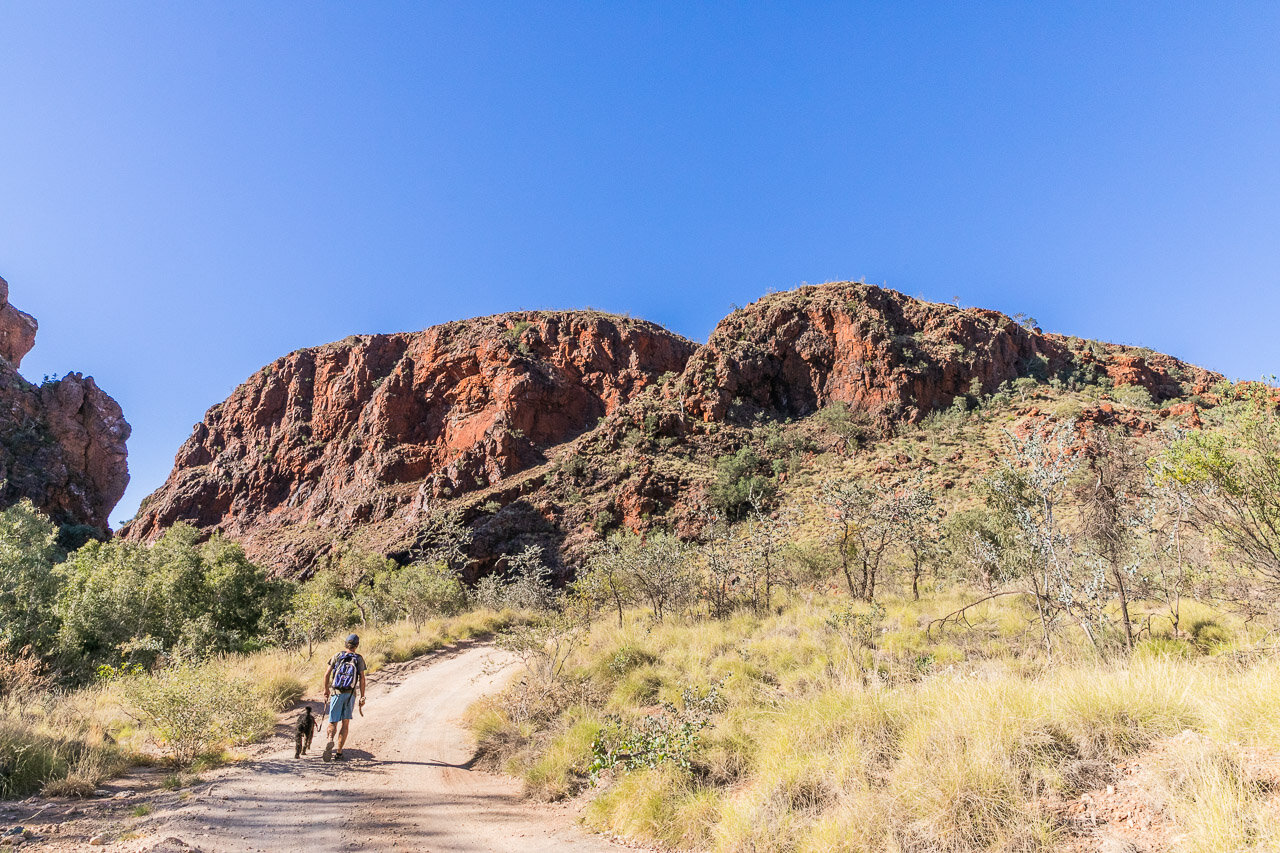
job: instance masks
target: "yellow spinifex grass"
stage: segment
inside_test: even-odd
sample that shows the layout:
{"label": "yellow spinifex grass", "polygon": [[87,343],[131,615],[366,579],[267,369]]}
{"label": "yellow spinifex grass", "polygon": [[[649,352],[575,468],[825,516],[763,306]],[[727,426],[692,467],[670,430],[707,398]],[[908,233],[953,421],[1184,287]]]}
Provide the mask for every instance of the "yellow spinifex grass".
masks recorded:
{"label": "yellow spinifex grass", "polygon": [[[605,831],[681,849],[728,851],[1023,851],[1055,849],[1065,842],[1062,804],[1114,781],[1119,764],[1136,761],[1149,794],[1176,826],[1170,841],[1177,851],[1280,849],[1280,802],[1254,774],[1259,756],[1280,755],[1280,668],[1268,657],[1205,654],[1178,640],[1175,654],[1161,654],[1159,642],[1132,656],[1103,661],[1080,648],[1064,648],[1052,665],[1043,659],[1020,611],[994,606],[972,617],[973,629],[928,638],[922,613],[945,611],[947,603],[891,602],[874,651],[838,641],[826,618],[840,603],[795,601],[779,614],[738,614],[726,620],[671,619],[657,624],[634,612],[620,630],[615,622],[598,624],[572,663],[577,685],[561,718],[543,708],[539,720],[513,721],[496,702],[484,707],[486,735],[538,797],[556,799],[584,789],[594,736],[610,721],[642,721],[666,701],[679,708],[684,688],[717,684],[724,704],[701,732],[687,772],[674,764],[607,774],[588,793],[587,823]],[[1237,625],[1219,649],[1244,647],[1254,638]]]}

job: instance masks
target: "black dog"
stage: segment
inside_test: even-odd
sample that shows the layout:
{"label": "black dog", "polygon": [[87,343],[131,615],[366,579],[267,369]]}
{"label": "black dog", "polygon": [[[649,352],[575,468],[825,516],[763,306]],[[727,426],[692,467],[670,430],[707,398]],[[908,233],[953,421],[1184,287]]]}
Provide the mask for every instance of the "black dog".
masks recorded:
{"label": "black dog", "polygon": [[311,707],[307,705],[297,721],[295,739],[295,759],[308,751],[311,745],[314,732],[319,726],[319,722],[313,714]]}

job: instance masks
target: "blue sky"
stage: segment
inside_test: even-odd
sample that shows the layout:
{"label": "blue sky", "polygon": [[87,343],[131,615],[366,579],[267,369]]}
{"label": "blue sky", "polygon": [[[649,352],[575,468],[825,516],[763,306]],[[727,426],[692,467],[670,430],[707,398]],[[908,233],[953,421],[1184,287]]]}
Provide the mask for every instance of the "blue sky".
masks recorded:
{"label": "blue sky", "polygon": [[730,307],[803,282],[859,278],[926,298],[1032,314],[1049,330],[1153,347],[1242,378],[1278,372],[1280,276],[1280,3],[395,3],[29,2],[0,4],[0,269],[15,304],[41,320],[40,338],[22,371],[28,377],[86,371],[121,402],[135,430],[131,446],[132,487],[112,518],[125,520],[164,478],[192,425],[254,370],[287,351],[359,333],[419,329],[442,321],[520,308],[595,307],[642,316],[701,340]]}

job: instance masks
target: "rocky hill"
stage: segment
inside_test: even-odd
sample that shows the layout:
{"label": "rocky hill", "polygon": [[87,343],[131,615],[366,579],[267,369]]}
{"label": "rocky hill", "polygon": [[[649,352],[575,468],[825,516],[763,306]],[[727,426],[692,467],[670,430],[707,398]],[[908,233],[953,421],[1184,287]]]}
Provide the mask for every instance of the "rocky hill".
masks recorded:
{"label": "rocky hill", "polygon": [[125,536],[150,540],[178,520],[218,530],[244,543],[253,557],[284,569],[301,570],[336,537],[348,537],[374,526],[386,531],[377,546],[386,551],[403,545],[407,531],[442,504],[502,482],[546,461],[546,452],[581,435],[665,375],[681,371],[696,345],[653,324],[591,312],[537,312],[509,314],[446,324],[420,333],[358,337],[285,356],[258,372],[223,403],[213,407],[178,453],[173,473],[162,488],[146,500]]}
{"label": "rocky hill", "polygon": [[26,497],[59,523],[88,525],[103,531],[108,530],[108,515],[122,496],[129,481],[126,443],[131,431],[117,402],[100,389],[92,378],[76,373],[35,387],[16,372],[26,354],[33,348],[38,327],[35,319],[8,304],[9,284],[0,278],[0,505],[7,506]]}
{"label": "rocky hill", "polygon": [[[925,302],[862,283],[835,283],[772,294],[724,319],[701,348],[652,324],[593,312],[528,312],[451,323],[416,334],[363,336],[285,356],[256,373],[226,401],[213,407],[178,453],[173,472],[123,533],[133,540],[152,540],[177,520],[220,531],[244,544],[251,555],[283,572],[305,574],[317,556],[344,542],[398,556],[410,550],[425,522],[438,513],[456,513],[475,531],[472,553],[480,570],[524,543],[542,543],[552,555],[571,554],[613,527],[643,529],[656,522],[690,531],[718,461],[751,446],[768,456],[765,432],[793,449],[807,442],[809,456],[843,447],[850,425],[868,436],[886,436],[941,409],[977,401],[1015,383],[1052,389],[1133,387],[1153,406],[1206,393],[1221,376],[1150,351],[1047,334],[992,311]],[[837,437],[809,417],[838,406],[846,426]],[[1106,401],[1080,414],[1099,422],[1117,420]],[[1136,425],[1159,414],[1123,415]]]}

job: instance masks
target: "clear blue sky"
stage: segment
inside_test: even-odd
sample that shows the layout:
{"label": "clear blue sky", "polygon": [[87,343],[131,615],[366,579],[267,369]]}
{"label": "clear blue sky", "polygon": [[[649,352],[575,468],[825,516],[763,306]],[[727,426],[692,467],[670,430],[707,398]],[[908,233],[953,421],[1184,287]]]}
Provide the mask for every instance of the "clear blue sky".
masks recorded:
{"label": "clear blue sky", "polygon": [[31,379],[75,369],[91,374],[121,402],[133,426],[131,489],[112,518],[125,520],[164,478],[193,423],[254,370],[287,351],[359,333],[417,329],[448,320],[520,308],[592,306],[646,317],[700,340],[732,305],[805,282],[858,277],[927,298],[1032,313],[1049,330],[1154,347],[1243,378],[1277,371],[1280,360],[1280,3],[399,3],[29,2],[0,5],[0,274],[11,282],[13,302],[41,320],[40,340],[22,370]]}

